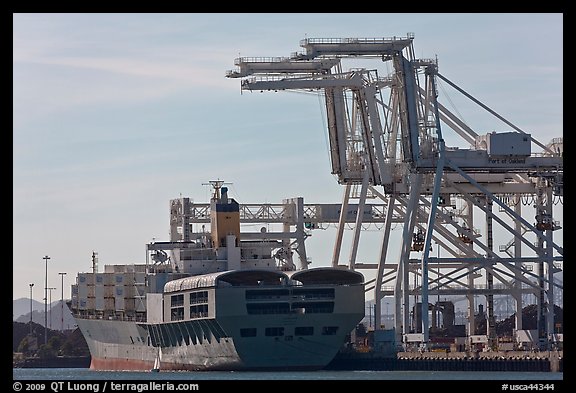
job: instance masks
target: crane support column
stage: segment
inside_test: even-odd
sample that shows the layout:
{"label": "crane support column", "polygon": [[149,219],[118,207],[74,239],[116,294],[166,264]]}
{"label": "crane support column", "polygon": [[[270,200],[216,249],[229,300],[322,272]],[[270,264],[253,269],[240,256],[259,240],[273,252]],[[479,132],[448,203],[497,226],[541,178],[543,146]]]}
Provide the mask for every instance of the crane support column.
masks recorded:
{"label": "crane support column", "polygon": [[374,300],[375,300],[375,318],[376,322],[375,326],[375,330],[380,330],[381,326],[381,305],[382,295],[381,295],[383,275],[388,247],[393,214],[394,206],[396,198],[394,196],[390,196],[388,200],[385,226],[377,273],[376,280]]}
{"label": "crane support column", "polygon": [[429,305],[428,294],[429,285],[428,274],[428,261],[437,209],[440,192],[441,183],[444,166],[444,141],[439,138],[439,156],[434,181],[434,185],[431,199],[432,198],[428,220],[422,259],[421,263],[422,275],[422,330],[424,337],[424,344],[428,347],[429,335],[429,326],[428,309]]}
{"label": "crane support column", "polygon": [[297,198],[295,198],[296,202],[296,214],[297,218],[296,225],[296,235],[297,243],[296,252],[298,253],[300,262],[300,269],[308,269],[308,262],[306,254],[305,239],[307,236],[304,230],[304,205],[302,196]]}
{"label": "crane support column", "polygon": [[334,246],[332,262],[332,267],[337,267],[339,263],[339,259],[341,248],[344,230],[346,223],[347,214],[350,194],[351,190],[351,185],[349,182],[345,187],[343,199],[340,212],[336,241]]}
{"label": "crane support column", "polygon": [[[522,262],[518,261],[514,263],[517,268],[515,274],[516,281],[514,286],[516,290],[513,296],[515,300],[515,330],[522,330],[522,313],[523,305],[521,288],[522,290],[522,284],[521,280],[522,276],[520,268],[522,267]],[[521,243],[520,236],[522,228],[521,222],[515,221],[515,231],[516,233],[514,241],[514,255],[517,259],[521,257]],[[521,195],[517,193],[514,197],[514,209],[516,214],[520,216],[521,214]]]}
{"label": "crane support column", "polygon": [[[467,314],[467,333],[470,337],[470,335],[475,335],[476,324],[475,323],[475,298],[472,293],[468,293],[466,297],[468,301]],[[464,221],[468,227],[468,228],[473,229],[473,206],[472,201],[466,201],[464,216]],[[476,286],[474,282],[476,277],[476,273],[474,271],[471,265],[468,269],[468,288],[472,289]],[[473,251],[473,242],[465,245]]]}
{"label": "crane support column", "polygon": [[[418,203],[420,198],[420,192],[423,179],[423,174],[419,173],[415,173],[410,175],[411,186],[408,203],[406,208],[402,239],[402,249],[399,263],[402,264],[402,276],[401,278],[402,284],[403,309],[402,313],[403,319],[402,332],[404,335],[409,333],[410,320],[409,301],[410,290],[409,279],[409,267],[410,253],[412,241],[412,235],[419,209]],[[398,282],[400,276],[396,277]]]}
{"label": "crane support column", "polygon": [[[545,349],[551,350],[551,336],[554,332],[554,276],[555,268],[553,258],[552,240],[552,229],[554,224],[551,225],[546,232],[547,237],[546,248],[548,279],[547,290],[547,305],[548,303],[546,318],[547,348]],[[552,217],[552,200],[553,196],[551,187],[546,187],[546,202],[545,210],[549,217]]]}
{"label": "crane support column", "polygon": [[[488,343],[490,348],[495,349],[497,345],[496,339],[494,307],[493,293],[493,275],[491,270],[486,269],[486,280],[489,293],[486,297],[486,301],[487,307],[486,306],[487,318],[486,322],[487,329]],[[487,247],[490,252],[493,252],[493,235],[492,214],[486,214],[486,223]],[[491,213],[493,206],[492,200],[488,195],[485,200],[487,212]],[[488,261],[491,261],[492,257],[492,253],[487,254]]]}
{"label": "crane support column", "polygon": [[352,246],[349,261],[349,268],[353,271],[355,268],[355,264],[357,253],[360,234],[362,227],[362,223],[364,212],[365,203],[367,194],[368,186],[369,172],[366,170],[364,170],[364,175],[362,183],[361,188],[360,198],[357,211],[356,221]]}

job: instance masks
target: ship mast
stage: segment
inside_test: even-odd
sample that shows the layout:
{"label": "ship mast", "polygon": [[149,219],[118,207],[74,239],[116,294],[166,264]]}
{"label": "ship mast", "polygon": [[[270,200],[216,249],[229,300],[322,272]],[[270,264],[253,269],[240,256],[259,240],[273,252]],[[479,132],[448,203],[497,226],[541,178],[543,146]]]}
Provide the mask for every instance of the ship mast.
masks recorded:
{"label": "ship mast", "polygon": [[93,273],[97,273],[98,271],[98,253],[93,251],[91,259],[92,259],[92,271]]}
{"label": "ship mast", "polygon": [[214,192],[212,196],[212,199],[219,200],[221,197],[221,189],[224,184],[232,184],[219,179],[217,180],[212,180],[207,183],[202,183],[202,185],[209,185],[213,187]]}

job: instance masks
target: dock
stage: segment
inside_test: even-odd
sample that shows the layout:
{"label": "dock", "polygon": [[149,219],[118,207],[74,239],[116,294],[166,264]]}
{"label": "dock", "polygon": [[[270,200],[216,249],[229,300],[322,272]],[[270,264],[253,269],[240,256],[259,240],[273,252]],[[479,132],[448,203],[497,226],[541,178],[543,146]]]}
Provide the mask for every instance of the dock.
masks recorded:
{"label": "dock", "polygon": [[331,370],[356,370],[389,371],[414,370],[425,371],[492,371],[563,372],[563,351],[545,351],[537,352],[515,351],[508,351],[504,352],[479,352],[475,353],[465,352],[398,352],[396,356],[382,356],[373,352],[362,353],[356,352],[340,352],[326,369]]}

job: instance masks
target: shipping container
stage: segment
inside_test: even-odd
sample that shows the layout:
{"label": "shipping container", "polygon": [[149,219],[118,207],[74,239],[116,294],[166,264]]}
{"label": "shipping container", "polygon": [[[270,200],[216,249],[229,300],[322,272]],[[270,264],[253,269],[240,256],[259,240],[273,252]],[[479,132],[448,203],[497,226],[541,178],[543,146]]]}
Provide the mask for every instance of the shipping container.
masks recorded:
{"label": "shipping container", "polygon": [[94,287],[94,297],[96,298],[103,299],[105,296],[105,286],[101,285],[98,285]]}
{"label": "shipping container", "polygon": [[78,284],[81,285],[94,285],[94,275],[91,273],[79,273],[78,276]]}
{"label": "shipping container", "polygon": [[81,298],[95,297],[95,287],[92,285],[89,286],[85,285],[78,285],[78,296]]}
{"label": "shipping container", "polygon": [[95,299],[95,309],[100,311],[103,310],[104,310],[105,306],[104,299],[105,298],[97,297]]}
{"label": "shipping container", "polygon": [[113,294],[114,298],[124,298],[125,294],[125,287],[122,285],[116,285],[114,288]]}
{"label": "shipping container", "polygon": [[124,306],[126,311],[134,311],[135,309],[135,299],[133,298],[125,298],[124,301]]}
{"label": "shipping container", "polygon": [[104,301],[104,308],[107,310],[115,310],[115,299],[113,298],[105,298]]}
{"label": "shipping container", "polygon": [[125,299],[123,298],[118,297],[114,299],[115,303],[115,310],[120,311],[126,310],[125,309]]}

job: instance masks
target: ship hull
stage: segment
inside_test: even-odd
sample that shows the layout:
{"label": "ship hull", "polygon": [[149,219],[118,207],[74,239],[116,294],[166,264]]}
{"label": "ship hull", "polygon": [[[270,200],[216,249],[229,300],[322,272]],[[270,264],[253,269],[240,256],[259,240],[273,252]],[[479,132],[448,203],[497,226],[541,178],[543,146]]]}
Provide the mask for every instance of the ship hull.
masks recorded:
{"label": "ship hull", "polygon": [[91,368],[101,370],[149,370],[157,368],[153,362],[160,357],[160,370],[311,370],[324,368],[335,356],[344,343],[347,336],[364,316],[364,291],[363,276],[358,273],[339,269],[319,268],[287,273],[267,270],[245,270],[218,272],[212,274],[186,277],[166,282],[163,293],[148,293],[146,297],[146,318],[93,310],[76,314],[76,321],[89,347],[92,358]]}
{"label": "ship hull", "polygon": [[[311,370],[322,369],[333,359],[344,341],[344,337],[339,335],[313,338],[295,337],[270,337],[251,339],[225,337],[205,334],[201,343],[183,340],[177,345],[162,348],[161,370],[187,370],[191,371],[214,370]],[[77,318],[77,323],[85,337],[91,352],[91,369],[103,370],[148,371],[154,367],[154,361],[159,348],[149,345],[143,340],[135,338],[144,337],[150,325],[127,321],[114,321],[81,319]],[[322,324],[322,319],[315,318]],[[203,330],[210,331],[210,327]]]}

